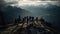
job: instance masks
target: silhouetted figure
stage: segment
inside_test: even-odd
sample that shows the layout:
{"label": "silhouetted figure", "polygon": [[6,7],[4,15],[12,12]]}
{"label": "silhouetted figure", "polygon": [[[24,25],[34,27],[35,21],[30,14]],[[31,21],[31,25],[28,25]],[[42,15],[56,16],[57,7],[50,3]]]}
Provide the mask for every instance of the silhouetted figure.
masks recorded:
{"label": "silhouetted figure", "polygon": [[22,22],[24,22],[26,20],[23,18]]}
{"label": "silhouetted figure", "polygon": [[30,16],[29,19],[30,22],[34,21],[34,17]]}
{"label": "silhouetted figure", "polygon": [[31,16],[29,16],[29,20],[31,20]]}
{"label": "silhouetted figure", "polygon": [[36,17],[36,21],[38,22],[38,17]]}
{"label": "silhouetted figure", "polygon": [[27,15],[27,23],[28,25],[28,20],[29,20]]}
{"label": "silhouetted figure", "polygon": [[32,16],[31,21],[34,21],[34,17],[33,18]]}
{"label": "silhouetted figure", "polygon": [[20,15],[18,19],[17,17],[17,22],[20,23],[21,22],[21,18]]}

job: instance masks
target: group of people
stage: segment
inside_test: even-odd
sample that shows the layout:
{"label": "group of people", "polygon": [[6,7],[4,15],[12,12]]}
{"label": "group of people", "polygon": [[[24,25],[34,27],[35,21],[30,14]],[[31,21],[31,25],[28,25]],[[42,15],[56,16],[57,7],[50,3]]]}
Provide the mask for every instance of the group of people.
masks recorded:
{"label": "group of people", "polygon": [[26,22],[28,23],[28,21],[32,22],[37,21],[44,21],[44,19],[42,18],[39,19],[38,17],[35,18],[31,16],[27,16],[21,19],[20,15],[16,20],[15,18],[15,23],[19,23]]}

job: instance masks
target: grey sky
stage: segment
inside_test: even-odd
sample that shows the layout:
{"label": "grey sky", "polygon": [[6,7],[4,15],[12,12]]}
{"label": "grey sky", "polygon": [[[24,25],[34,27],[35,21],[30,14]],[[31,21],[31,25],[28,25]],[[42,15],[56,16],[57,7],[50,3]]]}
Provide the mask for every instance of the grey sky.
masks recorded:
{"label": "grey sky", "polygon": [[[19,6],[22,5],[22,3],[18,2],[22,0],[0,0],[0,5],[12,5],[12,6]],[[41,1],[41,2],[34,2],[35,4],[32,4],[32,3],[27,4],[28,6],[32,4],[34,6],[34,5],[37,5],[38,6],[38,5],[43,5],[45,3],[45,4],[52,4],[52,5],[57,5],[57,6],[60,6],[60,1],[59,0],[56,0],[56,1],[51,1],[51,0],[48,0],[48,1],[50,1],[50,2],[46,2],[47,0],[46,1],[44,0],[45,2],[42,2],[42,0],[34,0],[34,1]],[[24,1],[29,1],[29,0],[24,0]],[[31,0],[32,1],[32,0]],[[24,4],[24,3],[23,4]],[[24,6],[24,5],[23,6]]]}

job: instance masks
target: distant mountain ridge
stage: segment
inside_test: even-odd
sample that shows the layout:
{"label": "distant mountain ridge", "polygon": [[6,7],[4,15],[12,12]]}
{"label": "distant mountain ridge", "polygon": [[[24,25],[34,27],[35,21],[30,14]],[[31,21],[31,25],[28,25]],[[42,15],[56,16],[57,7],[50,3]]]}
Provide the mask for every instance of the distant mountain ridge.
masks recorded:
{"label": "distant mountain ridge", "polygon": [[25,16],[31,13],[32,12],[27,11],[27,10],[15,7],[9,6],[5,7],[4,8],[3,6],[2,11],[4,14],[4,19],[6,23],[9,22],[15,21],[13,20],[19,16]]}

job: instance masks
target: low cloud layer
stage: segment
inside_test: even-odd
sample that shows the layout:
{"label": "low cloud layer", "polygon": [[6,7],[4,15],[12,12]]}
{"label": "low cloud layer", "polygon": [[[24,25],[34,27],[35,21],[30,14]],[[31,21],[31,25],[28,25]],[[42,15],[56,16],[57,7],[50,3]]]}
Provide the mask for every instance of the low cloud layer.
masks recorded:
{"label": "low cloud layer", "polygon": [[20,7],[21,6],[39,6],[43,5],[44,6],[48,6],[49,4],[53,5],[60,6],[60,1],[58,0],[0,0],[0,5],[8,5]]}

